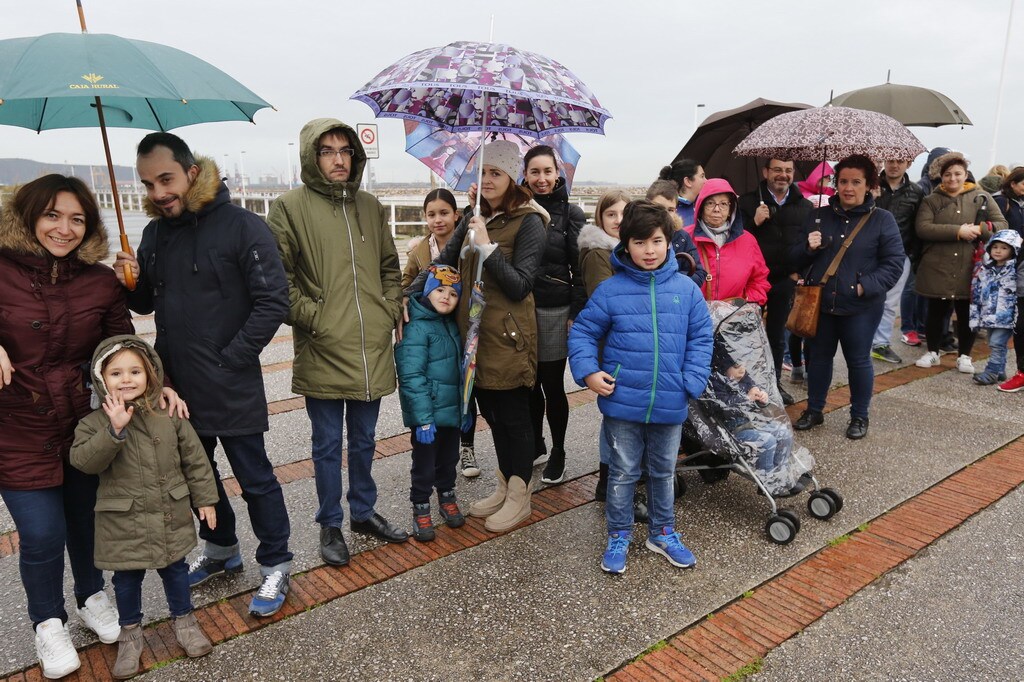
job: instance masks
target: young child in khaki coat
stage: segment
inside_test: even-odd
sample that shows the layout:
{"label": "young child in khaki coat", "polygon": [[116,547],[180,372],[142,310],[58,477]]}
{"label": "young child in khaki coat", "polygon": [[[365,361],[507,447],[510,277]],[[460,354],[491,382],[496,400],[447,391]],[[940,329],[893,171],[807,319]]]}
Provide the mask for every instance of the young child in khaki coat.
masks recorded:
{"label": "young child in khaki coat", "polygon": [[95,566],[113,572],[113,582],[121,629],[117,659],[111,674],[118,680],[138,675],[142,644],[141,588],[146,569],[156,569],[161,577],[174,625],[175,637],[190,658],[207,654],[213,648],[193,616],[185,555],[196,545],[192,506],[212,529],[216,524],[214,505],[218,499],[212,469],[198,436],[188,421],[169,416],[156,408],[163,381],[163,368],[155,351],[137,336],[125,335],[106,339],[96,349],[91,366],[91,381],[102,406],[80,421],[70,455],[72,464],[83,472],[99,476],[96,507]]}

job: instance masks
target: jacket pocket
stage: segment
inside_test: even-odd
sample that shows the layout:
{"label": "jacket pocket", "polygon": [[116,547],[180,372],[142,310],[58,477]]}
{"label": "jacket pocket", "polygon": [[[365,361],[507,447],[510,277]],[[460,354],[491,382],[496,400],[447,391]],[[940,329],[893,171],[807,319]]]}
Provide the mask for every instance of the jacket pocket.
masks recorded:
{"label": "jacket pocket", "polygon": [[137,520],[137,514],[133,514],[134,499],[130,497],[111,497],[109,498],[98,498],[94,508],[96,516],[96,545],[98,553],[110,553],[121,557],[121,550],[126,547],[133,547],[138,535]]}
{"label": "jacket pocket", "polygon": [[172,500],[177,501],[188,497],[190,493],[187,483],[183,482],[171,489],[168,493]]}
{"label": "jacket pocket", "polygon": [[513,343],[517,351],[523,351],[526,347],[526,342],[519,326],[511,312],[508,312],[504,319],[504,335],[509,341]]}

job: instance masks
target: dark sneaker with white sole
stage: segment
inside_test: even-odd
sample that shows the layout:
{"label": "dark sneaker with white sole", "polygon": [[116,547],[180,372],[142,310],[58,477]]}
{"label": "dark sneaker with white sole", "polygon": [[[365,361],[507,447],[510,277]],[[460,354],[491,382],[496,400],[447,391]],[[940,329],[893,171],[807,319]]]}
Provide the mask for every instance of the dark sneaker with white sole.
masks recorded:
{"label": "dark sneaker with white sole", "polygon": [[189,565],[188,577],[190,587],[194,587],[203,583],[212,578],[223,575],[237,574],[243,571],[242,559],[241,555],[235,555],[227,559],[213,559],[204,555],[201,555]]}

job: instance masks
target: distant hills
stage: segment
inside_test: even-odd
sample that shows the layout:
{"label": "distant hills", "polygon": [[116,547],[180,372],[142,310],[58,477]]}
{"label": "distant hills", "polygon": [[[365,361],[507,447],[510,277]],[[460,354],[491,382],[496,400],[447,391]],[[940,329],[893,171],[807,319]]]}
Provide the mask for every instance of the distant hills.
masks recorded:
{"label": "distant hills", "polygon": [[[20,184],[50,173],[57,173],[79,177],[88,185],[100,189],[109,188],[109,178],[106,166],[95,166],[58,163],[48,163],[25,159],[11,158],[0,158],[0,185],[9,185]],[[133,169],[128,166],[115,166],[115,172],[118,183],[131,183],[133,179]]]}

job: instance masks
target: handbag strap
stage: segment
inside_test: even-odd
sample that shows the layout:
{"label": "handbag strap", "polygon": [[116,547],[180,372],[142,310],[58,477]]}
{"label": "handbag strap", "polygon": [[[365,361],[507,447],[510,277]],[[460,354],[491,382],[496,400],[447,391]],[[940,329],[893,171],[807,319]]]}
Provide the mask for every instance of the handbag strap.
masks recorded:
{"label": "handbag strap", "polygon": [[875,209],[873,206],[867,214],[862,217],[855,227],[844,241],[835,257],[833,259],[819,284],[824,285],[837,271],[841,261],[855,237],[871,216]]}
{"label": "handbag strap", "polygon": [[702,292],[706,298],[711,295],[710,284],[713,278],[710,268],[708,258],[706,252],[696,240],[694,242],[697,248],[700,260],[704,270],[705,270],[705,282],[701,285]]}

